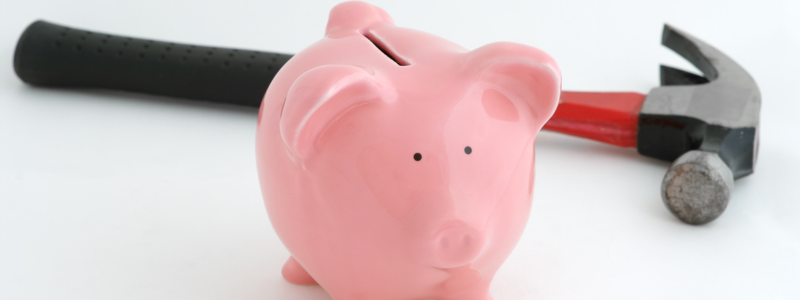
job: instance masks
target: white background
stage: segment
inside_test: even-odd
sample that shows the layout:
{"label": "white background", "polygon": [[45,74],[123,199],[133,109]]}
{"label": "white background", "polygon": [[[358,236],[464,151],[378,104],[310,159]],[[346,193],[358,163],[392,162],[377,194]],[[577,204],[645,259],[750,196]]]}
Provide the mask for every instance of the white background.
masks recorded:
{"label": "white background", "polygon": [[[16,40],[27,25],[38,19],[95,31],[196,44],[295,53],[322,37],[329,10],[337,1],[87,1],[0,1],[0,299],[331,299],[321,288],[290,285],[280,277],[280,269],[288,254],[272,230],[262,203],[254,161],[255,110],[119,92],[36,88],[24,84],[14,75],[11,63]],[[728,210],[717,221],[700,227],[682,224],[665,209],[658,192],[668,164],[639,156],[634,149],[624,149],[551,133],[541,133],[537,145],[536,185],[532,215],[520,243],[497,274],[491,290],[495,299],[800,299],[800,145],[799,138],[800,2],[792,1],[492,1],[372,1],[390,13],[398,25],[430,32],[472,49],[494,41],[511,41],[539,47],[554,56],[561,66],[564,90],[633,91],[645,93],[658,84],[658,63],[694,69],[660,44],[661,26],[666,21],[716,46],[746,68],[759,84],[763,100],[760,156],[755,174],[737,181]]]}

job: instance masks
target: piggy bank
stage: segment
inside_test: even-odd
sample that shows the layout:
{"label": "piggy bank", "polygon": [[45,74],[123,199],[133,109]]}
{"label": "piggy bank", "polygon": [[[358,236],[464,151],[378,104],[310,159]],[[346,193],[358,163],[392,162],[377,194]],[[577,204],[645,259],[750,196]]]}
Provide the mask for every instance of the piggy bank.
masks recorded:
{"label": "piggy bank", "polygon": [[528,219],[534,182],[534,143],[536,135],[555,110],[560,92],[560,71],[551,57],[537,48],[506,42],[494,43],[469,51],[445,39],[424,32],[396,27],[387,12],[363,2],[346,2],[332,8],[324,38],[296,55],[284,65],[273,80],[260,107],[257,131],[257,164],[264,200],[273,228],[291,254],[281,272],[287,281],[298,284],[320,284],[335,300],[410,299],[491,299],[489,288],[493,276],[517,243]]}

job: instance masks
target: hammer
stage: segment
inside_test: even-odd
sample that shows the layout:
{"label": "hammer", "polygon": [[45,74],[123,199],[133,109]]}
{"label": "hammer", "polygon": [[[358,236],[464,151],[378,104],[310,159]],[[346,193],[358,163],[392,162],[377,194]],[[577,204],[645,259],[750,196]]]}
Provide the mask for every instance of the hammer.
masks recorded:
{"label": "hammer", "polygon": [[[661,191],[662,198],[671,212],[684,222],[691,224],[704,224],[717,218],[725,209],[729,200],[734,180],[752,173],[757,155],[760,93],[753,79],[735,62],[711,46],[666,24],[663,31],[662,44],[684,57],[702,72],[703,76],[661,65],[661,87],[655,88],[647,95],[628,93],[563,92],[559,106],[545,129],[587,138],[623,147],[636,147],[640,154],[673,163],[663,180]],[[17,75],[26,83],[43,86],[104,88],[222,103],[258,107],[274,75],[293,56],[284,54],[189,45],[125,37],[69,28],[38,20],[23,32],[15,50],[14,67]]]}
{"label": "hammer", "polygon": [[702,76],[664,65],[660,67],[661,86],[653,89],[646,95],[635,93],[597,93],[563,92],[558,109],[544,129],[580,136],[624,147],[636,147],[640,154],[661,160],[673,162],[662,181],[661,196],[668,209],[683,222],[696,225],[708,223],[720,216],[728,204],[735,180],[753,173],[758,153],[758,129],[761,99],[759,89],[750,75],[732,59],[707,43],[665,24],[661,43],[686,59],[702,72]]}

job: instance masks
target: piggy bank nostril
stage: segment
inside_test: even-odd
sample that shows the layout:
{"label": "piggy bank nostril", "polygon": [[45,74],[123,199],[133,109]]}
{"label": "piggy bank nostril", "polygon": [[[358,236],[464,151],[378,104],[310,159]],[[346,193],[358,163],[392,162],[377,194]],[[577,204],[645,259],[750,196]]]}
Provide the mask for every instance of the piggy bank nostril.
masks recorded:
{"label": "piggy bank nostril", "polygon": [[453,268],[467,264],[475,260],[482,251],[484,244],[481,233],[474,228],[461,222],[454,224],[448,224],[437,234],[431,254],[435,257],[433,263],[434,266],[445,268]]}

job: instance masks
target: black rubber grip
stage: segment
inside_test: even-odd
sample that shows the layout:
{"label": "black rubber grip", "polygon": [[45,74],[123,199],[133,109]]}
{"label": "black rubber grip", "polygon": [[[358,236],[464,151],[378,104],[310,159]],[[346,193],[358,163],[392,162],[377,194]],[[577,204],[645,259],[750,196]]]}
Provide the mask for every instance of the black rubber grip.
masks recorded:
{"label": "black rubber grip", "polygon": [[233,49],[188,45],[118,36],[69,28],[42,21],[36,21],[24,31],[16,47],[14,58],[15,73],[25,82],[34,85],[49,86],[98,88],[120,90],[214,102],[258,107],[270,82],[280,68],[290,59],[292,55]]}

